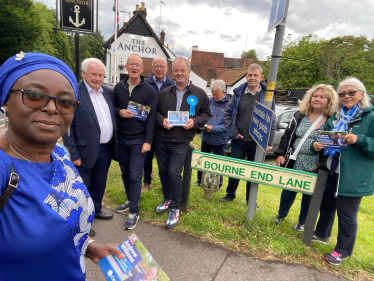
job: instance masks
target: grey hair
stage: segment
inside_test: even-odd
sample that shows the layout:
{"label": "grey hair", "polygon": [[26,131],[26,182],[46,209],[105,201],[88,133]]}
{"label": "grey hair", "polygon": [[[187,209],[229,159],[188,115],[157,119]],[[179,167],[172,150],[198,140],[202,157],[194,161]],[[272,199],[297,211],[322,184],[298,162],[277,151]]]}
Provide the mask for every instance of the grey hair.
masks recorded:
{"label": "grey hair", "polygon": [[155,58],[152,62],[152,66],[154,66],[154,63],[156,59],[161,59],[165,62],[165,66],[167,66],[167,62],[164,58],[160,57]]}
{"label": "grey hair", "polygon": [[141,60],[141,66],[143,66],[143,59],[139,56],[141,55],[136,54],[133,54],[129,55],[126,61],[126,66],[128,63],[128,61],[131,56],[136,56],[140,58]]}
{"label": "grey hair", "polygon": [[187,70],[190,70],[190,63],[186,58],[179,56],[180,57],[176,57],[172,63],[172,70],[174,70],[174,66],[175,62],[182,60],[185,61],[185,62],[187,66]]}
{"label": "grey hair", "polygon": [[252,64],[248,67],[247,71],[251,69],[259,69],[262,76],[263,72],[262,67],[258,64],[254,63]]}
{"label": "grey hair", "polygon": [[85,74],[87,71],[87,69],[90,64],[97,64],[102,65],[104,71],[105,73],[106,68],[102,61],[96,58],[88,58],[84,60],[83,60],[81,65],[81,69]]}
{"label": "grey hair", "polygon": [[[363,97],[358,103],[361,109],[363,109],[369,107],[369,98],[367,94],[366,89],[363,83],[358,79],[354,77],[347,77],[339,83],[337,90],[338,94],[340,91],[341,87],[347,85],[354,86],[358,91],[362,91],[363,93]],[[340,116],[340,112],[342,105],[339,98],[336,106],[337,117],[339,114]]]}
{"label": "grey hair", "polygon": [[213,88],[217,88],[220,92],[225,92],[226,88],[226,85],[224,81],[222,80],[214,80],[211,85],[210,88],[212,92]]}

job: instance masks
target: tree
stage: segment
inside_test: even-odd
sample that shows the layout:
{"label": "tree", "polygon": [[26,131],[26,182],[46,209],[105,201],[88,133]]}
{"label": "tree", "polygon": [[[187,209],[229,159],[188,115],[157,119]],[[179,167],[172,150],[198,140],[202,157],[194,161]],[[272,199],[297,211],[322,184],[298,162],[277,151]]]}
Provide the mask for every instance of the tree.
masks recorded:
{"label": "tree", "polygon": [[278,71],[277,82],[283,89],[294,88],[308,88],[317,83],[323,82],[323,76],[319,66],[318,66],[320,51],[319,46],[321,42],[311,35],[305,36],[297,42],[291,41],[290,35],[288,35],[282,47],[282,58],[280,62]]}
{"label": "tree", "polygon": [[241,58],[242,59],[246,58],[244,57],[248,57],[253,61],[258,60],[257,53],[256,55],[256,50],[254,49],[250,49],[250,50],[246,52],[244,51],[242,51]]}
{"label": "tree", "polygon": [[28,52],[35,50],[35,45],[37,44],[40,30],[42,26],[38,12],[35,8],[32,0],[1,0],[0,19],[0,64],[6,61],[5,60],[21,51]]}

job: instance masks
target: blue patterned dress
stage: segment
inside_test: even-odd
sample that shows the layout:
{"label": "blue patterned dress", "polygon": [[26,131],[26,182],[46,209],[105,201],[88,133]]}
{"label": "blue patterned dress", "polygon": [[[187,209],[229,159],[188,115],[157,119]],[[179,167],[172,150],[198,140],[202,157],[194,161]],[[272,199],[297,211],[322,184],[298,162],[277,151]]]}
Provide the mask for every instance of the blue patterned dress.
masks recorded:
{"label": "blue patterned dress", "polygon": [[0,214],[0,280],[34,280],[43,281],[58,280],[65,281],[86,280],[84,256],[87,246],[87,239],[94,217],[94,207],[90,196],[79,174],[62,147],[55,146],[52,155],[53,161],[49,163],[36,163],[10,157],[0,149],[0,194],[1,196],[9,180],[10,172],[10,163],[12,163],[16,172],[20,178],[18,186]]}

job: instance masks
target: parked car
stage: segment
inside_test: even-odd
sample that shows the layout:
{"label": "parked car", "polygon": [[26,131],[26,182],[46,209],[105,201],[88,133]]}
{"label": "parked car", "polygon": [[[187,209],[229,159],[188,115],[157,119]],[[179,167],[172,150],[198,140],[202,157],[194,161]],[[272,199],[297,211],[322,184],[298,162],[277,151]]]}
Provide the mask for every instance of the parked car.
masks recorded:
{"label": "parked car", "polygon": [[[273,146],[271,150],[266,154],[270,156],[275,156],[274,152],[279,146],[281,138],[283,135],[285,130],[290,122],[291,122],[293,114],[297,111],[298,111],[299,107],[295,105],[290,105],[277,104],[275,105],[276,125],[276,129],[274,138],[273,142]],[[231,141],[228,141],[230,142],[226,145],[225,153],[226,157],[231,155]]]}

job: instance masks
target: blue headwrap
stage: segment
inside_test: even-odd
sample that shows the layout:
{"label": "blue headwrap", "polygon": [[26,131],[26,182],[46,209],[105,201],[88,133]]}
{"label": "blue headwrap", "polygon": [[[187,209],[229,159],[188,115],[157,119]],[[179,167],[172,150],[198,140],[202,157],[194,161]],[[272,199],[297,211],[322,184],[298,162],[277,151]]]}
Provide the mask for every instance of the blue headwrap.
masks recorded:
{"label": "blue headwrap", "polygon": [[75,94],[75,99],[78,99],[78,94],[77,81],[75,76],[71,69],[62,61],[54,57],[45,54],[39,53],[25,53],[21,52],[21,53],[8,59],[0,68],[0,107],[4,104],[8,97],[11,89],[14,83],[21,77],[29,73],[37,70],[46,69],[50,69],[58,72],[65,76],[69,81],[74,90]]}

